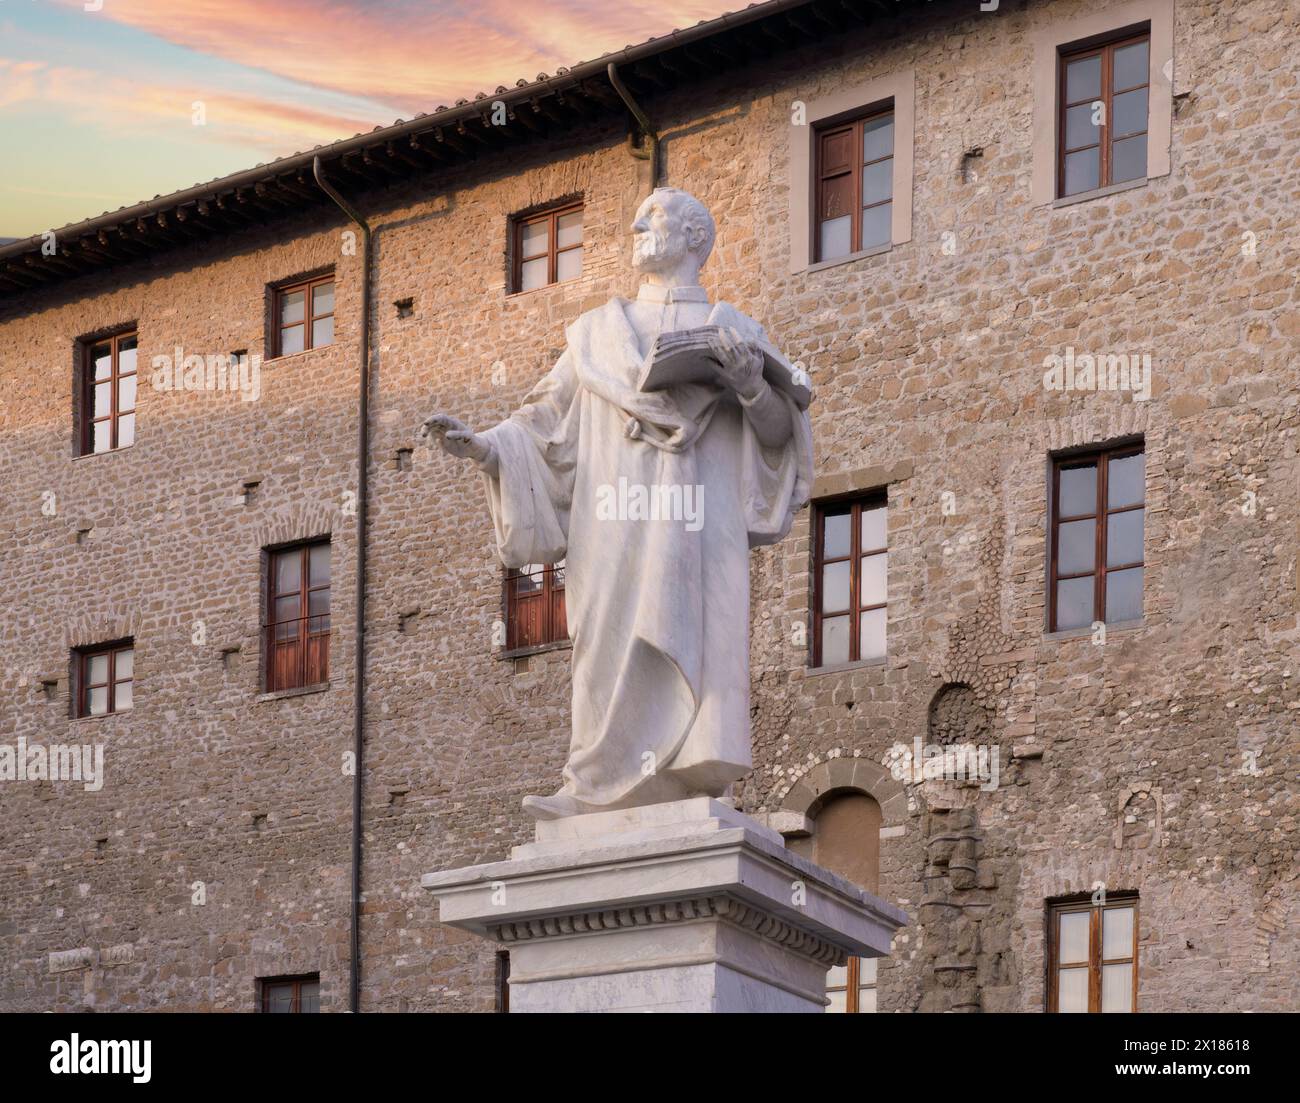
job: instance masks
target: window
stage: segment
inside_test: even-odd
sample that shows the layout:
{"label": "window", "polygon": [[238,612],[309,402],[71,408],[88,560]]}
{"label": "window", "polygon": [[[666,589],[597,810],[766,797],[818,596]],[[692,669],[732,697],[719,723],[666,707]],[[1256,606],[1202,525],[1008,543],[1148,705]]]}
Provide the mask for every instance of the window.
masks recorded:
{"label": "window", "polygon": [[1130,1013],[1137,1011],[1138,899],[1136,895],[1107,896],[1101,904],[1086,900],[1048,904],[1049,964],[1047,1003],[1048,1012],[1079,1013],[1089,1012]]}
{"label": "window", "polygon": [[523,292],[575,278],[582,273],[583,247],[583,209],[580,203],[566,205],[515,219],[513,225],[513,256],[512,291]]}
{"label": "window", "polygon": [[815,512],[813,667],[828,666],[849,662],[883,658],[886,653],[887,554],[887,507],[884,498],[878,495],[856,500],[819,504]]}
{"label": "window", "polygon": [[1057,459],[1053,466],[1049,609],[1049,630],[1067,630],[1101,621],[1109,623],[1141,619],[1144,565],[1144,524],[1145,460],[1143,444],[1134,444],[1088,454]]}
{"label": "window", "polygon": [[260,981],[261,995],[261,1012],[266,1013],[320,1013],[320,982],[319,973],[301,976],[264,979]]}
{"label": "window", "polygon": [[509,1013],[509,998],[510,956],[508,951],[498,951],[495,956],[494,994],[495,998],[495,1012],[500,1013]]}
{"label": "window", "polygon": [[133,445],[135,436],[135,404],[137,388],[137,334],[130,332],[82,345],[80,422],[80,451],[83,455],[109,451]]}
{"label": "window", "polygon": [[[802,124],[789,126],[789,264],[792,275],[822,264],[835,265],[872,249],[898,246],[912,239],[916,72],[908,67],[855,85],[829,81],[822,96],[813,85],[801,90]],[[887,191],[885,181],[885,165],[889,170]],[[846,138],[835,135],[857,130]]]}
{"label": "window", "polygon": [[[841,790],[832,794],[815,813],[811,838],[792,839],[787,845],[794,852],[874,893],[879,890],[880,838],[882,809],[874,797],[858,790]],[[825,991],[830,1001],[827,1012],[872,1013],[876,1012],[877,959],[851,957],[845,965],[829,969]]]}
{"label": "window", "polygon": [[[1032,56],[1030,77],[1033,91],[1033,123],[1030,138],[1030,199],[1032,206],[1067,205],[1108,193],[1104,185],[1131,186],[1170,175],[1175,63],[1174,32],[1175,0],[1115,0],[1107,5],[1079,5],[1070,15],[1049,13],[1026,35]],[[1074,87],[1067,88],[1066,69],[1110,49],[1110,56],[1091,65],[1081,63],[1072,74]],[[1092,126],[1092,104],[1100,104],[1097,121],[1108,129]],[[1064,152],[1067,144],[1076,154],[1066,171]],[[1083,109],[1072,112],[1072,127],[1066,127],[1066,106]],[[1102,157],[1110,158],[1103,176]]]}
{"label": "window", "polygon": [[331,548],[328,540],[271,551],[267,557],[267,620],[264,626],[266,687],[268,692],[311,686],[327,682],[329,675],[330,596],[330,566]]}
{"label": "window", "polygon": [[276,356],[283,356],[332,344],[334,338],[335,276],[331,273],[276,289],[274,297],[276,331],[274,345]]}
{"label": "window", "polygon": [[827,127],[816,131],[816,234],[815,259],[823,262],[891,242],[894,157],[894,113],[892,107],[846,123]]}
{"label": "window", "polygon": [[1146,177],[1149,104],[1149,33],[1144,33],[1105,44],[1061,54],[1059,67],[1058,170],[1059,196],[1064,197]]}
{"label": "window", "polygon": [[75,651],[73,659],[74,695],[74,716],[79,717],[104,716],[133,708],[133,641],[127,640]]}
{"label": "window", "polygon": [[561,561],[553,565],[531,564],[521,569],[510,569],[507,573],[507,651],[566,641],[568,637],[564,589],[565,581],[565,562]]}
{"label": "window", "polygon": [[826,992],[831,1004],[825,1009],[829,1013],[875,1013],[877,1009],[876,994],[878,960],[873,958],[850,957],[846,965],[832,968],[828,972]]}
{"label": "window", "polygon": [[[845,792],[835,796],[821,808],[815,819],[812,852],[814,861],[874,893],[878,891],[879,881],[880,832],[882,813],[879,803],[867,793]],[[851,957],[846,965],[830,969],[827,979],[828,1012],[857,1013],[876,1013],[877,959]]]}

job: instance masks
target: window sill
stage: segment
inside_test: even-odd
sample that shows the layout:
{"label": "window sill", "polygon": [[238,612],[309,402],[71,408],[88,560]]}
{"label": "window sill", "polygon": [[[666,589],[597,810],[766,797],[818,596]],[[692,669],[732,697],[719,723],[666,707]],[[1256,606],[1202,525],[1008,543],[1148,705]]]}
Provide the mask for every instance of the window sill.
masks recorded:
{"label": "window sill", "polygon": [[1095,199],[1102,198],[1137,188],[1146,186],[1149,182],[1149,177],[1142,178],[1111,185],[1104,188],[1095,189],[1054,200],[1052,204],[1053,209],[1065,207]]}
{"label": "window sill", "polygon": [[572,640],[564,640],[549,643],[497,652],[494,657],[500,660],[505,661],[561,650],[568,650],[572,648]]}
{"label": "window sill", "polygon": [[263,702],[280,700],[328,691],[331,687],[330,681],[307,686],[263,693],[255,697],[255,702]]}
{"label": "window sill", "polygon": [[328,344],[287,354],[281,354],[265,359],[261,362],[263,366],[269,366],[293,360],[294,358],[307,356],[313,353],[322,352],[335,347],[338,342],[332,342]]}
{"label": "window sill", "polygon": [[87,460],[126,452],[135,447],[135,441],[131,444],[99,452],[78,453],[73,456],[73,461],[82,460]]}
{"label": "window sill", "polygon": [[580,283],[584,277],[580,274],[569,279],[561,280],[538,287],[526,290],[507,290],[505,297],[506,301],[518,300],[528,296],[536,295],[543,292],[557,288]]}
{"label": "window sill", "polygon": [[94,721],[102,721],[116,717],[130,714],[133,710],[132,708],[126,708],[107,713],[95,715],[74,716],[70,718],[73,723],[89,722]]}
{"label": "window sill", "polygon": [[894,246],[892,241],[868,249],[862,250],[840,257],[811,264],[803,271],[807,274],[812,274],[857,261],[885,254],[892,250]]}
{"label": "window sill", "polygon": [[[1070,629],[1045,632],[1043,638],[1045,642],[1063,641],[1087,637],[1091,636],[1094,630],[1091,625]],[[1105,624],[1105,629],[1107,636],[1114,632],[1126,633],[1136,631],[1146,627],[1146,620],[1130,620]]]}
{"label": "window sill", "polygon": [[809,666],[804,668],[805,677],[813,677],[846,673],[885,666],[888,660],[886,656],[873,659],[863,660],[829,666],[813,667]]}

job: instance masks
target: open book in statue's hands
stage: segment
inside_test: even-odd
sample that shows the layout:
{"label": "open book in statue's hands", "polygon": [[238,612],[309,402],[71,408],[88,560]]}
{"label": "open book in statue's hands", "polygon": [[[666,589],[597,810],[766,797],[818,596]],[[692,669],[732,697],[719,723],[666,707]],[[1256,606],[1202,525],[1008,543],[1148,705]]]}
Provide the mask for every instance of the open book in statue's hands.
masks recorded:
{"label": "open book in statue's hands", "polygon": [[637,386],[641,391],[654,391],[685,384],[716,382],[719,360],[716,354],[716,344],[727,339],[721,327],[712,325],[659,334],[645,359]]}
{"label": "open book in statue's hands", "polygon": [[[735,339],[722,326],[706,325],[689,329],[660,334],[647,354],[638,379],[638,390],[654,391],[689,383],[715,383],[719,364],[716,352],[717,346],[726,344]],[[770,385],[788,394],[805,408],[810,398],[810,389],[806,382],[797,379],[789,366],[773,348],[759,341],[758,346],[764,357],[763,375]]]}
{"label": "open book in statue's hands", "polygon": [[[717,382],[719,369],[718,348],[746,339],[721,325],[699,325],[692,329],[678,329],[671,333],[660,333],[641,366],[641,374],[637,381],[637,390],[659,390],[692,382]],[[755,342],[763,353],[763,378],[778,390],[782,390],[802,406],[807,406],[812,392],[806,381],[798,379],[776,350],[762,342]]]}

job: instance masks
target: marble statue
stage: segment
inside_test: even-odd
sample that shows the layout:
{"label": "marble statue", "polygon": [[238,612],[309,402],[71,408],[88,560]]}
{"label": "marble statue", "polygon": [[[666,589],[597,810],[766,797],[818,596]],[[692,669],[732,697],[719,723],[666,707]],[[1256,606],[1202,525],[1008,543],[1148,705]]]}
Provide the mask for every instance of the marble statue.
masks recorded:
{"label": "marble statue", "polygon": [[[748,550],[781,540],[811,492],[812,449],[806,378],[770,344],[761,326],[726,302],[710,303],[698,277],[715,241],[714,219],[697,199],[680,189],[657,188],[641,205],[633,223],[633,266],[644,279],[634,302],[616,296],[568,326],[566,351],[508,419],[480,434],[445,413],[429,417],[420,431],[453,456],[471,459],[481,470],[501,561],[511,568],[565,560],[567,616],[572,642],[572,737],[561,788],[552,796],[526,796],[523,807],[539,820],[722,794],[751,768]],[[674,341],[700,355],[657,363]]]}

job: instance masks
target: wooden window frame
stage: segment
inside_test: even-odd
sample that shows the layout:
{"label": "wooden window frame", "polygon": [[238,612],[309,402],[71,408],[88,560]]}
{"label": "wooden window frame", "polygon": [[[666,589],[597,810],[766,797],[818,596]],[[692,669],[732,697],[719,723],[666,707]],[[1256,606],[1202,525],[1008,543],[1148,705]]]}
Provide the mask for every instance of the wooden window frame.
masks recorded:
{"label": "wooden window frame", "polygon": [[[1066,968],[1087,968],[1089,976],[1088,1013],[1101,1013],[1102,967],[1106,965],[1132,964],[1132,989],[1130,1013],[1138,1012],[1140,924],[1140,907],[1139,894],[1134,892],[1107,894],[1102,903],[1094,903],[1090,898],[1049,901],[1047,907],[1047,951],[1046,1012],[1059,1015],[1059,916],[1066,913],[1089,911],[1089,959],[1086,966],[1071,965]],[[1106,959],[1102,957],[1102,914],[1109,909],[1133,908],[1133,945],[1130,957]]]}
{"label": "wooden window frame", "polygon": [[[887,492],[882,490],[853,496],[814,501],[813,526],[813,613],[812,668],[822,668],[822,629],[825,616],[822,607],[823,568],[828,564],[846,562],[859,565],[849,571],[849,609],[831,611],[830,617],[847,615],[849,620],[850,640],[848,663],[861,662],[860,619],[862,613],[876,609],[888,609],[888,563],[886,567],[886,602],[860,606],[861,558],[879,554],[889,554],[888,542],[883,548],[861,549],[861,514],[864,509],[888,508]],[[839,510],[850,506],[850,547],[848,555],[826,559],[824,553],[826,512]],[[886,620],[886,652],[888,647],[888,624]],[[888,512],[886,512],[886,537],[888,541]]]}
{"label": "wooden window frame", "polygon": [[[132,327],[107,336],[91,339],[83,339],[80,343],[80,408],[79,455],[97,455],[106,453],[94,451],[94,425],[108,420],[110,427],[110,447],[104,451],[109,452],[132,446],[135,440],[134,432],[130,444],[119,445],[119,433],[120,419],[128,415],[135,416],[137,407],[126,410],[120,408],[120,385],[123,378],[137,378],[137,399],[139,392],[139,333]],[[98,384],[110,383],[111,405],[109,414],[99,417],[95,417],[95,379],[92,353],[94,348],[104,344],[110,344],[110,376]],[[136,340],[136,370],[124,373],[120,371],[121,343],[129,339]]]}
{"label": "wooden window frame", "polygon": [[827,986],[827,992],[845,990],[845,1006],[844,1013],[850,1014],[869,1013],[862,1011],[860,1003],[861,991],[866,988],[878,991],[878,972],[876,982],[865,986],[861,981],[861,963],[863,959],[857,956],[850,956],[846,964],[846,985],[843,989],[839,986]]}
{"label": "wooden window frame", "polygon": [[[836,172],[830,177],[824,167],[824,143],[828,137],[851,130],[853,134],[853,152],[847,173],[853,177],[853,207],[851,213],[850,248],[845,257],[864,251],[862,243],[862,211],[896,201],[892,161],[896,158],[897,118],[893,100],[843,120],[816,124],[813,135],[814,151],[812,264],[844,259],[843,257],[826,258],[822,254],[821,230],[824,190],[827,179],[843,177],[844,172]],[[891,185],[889,198],[875,202],[865,207],[862,202],[862,186],[864,171],[870,164],[877,164],[887,160],[891,162]],[[890,151],[888,155],[863,163],[865,124],[890,116],[892,132]],[[884,242],[864,248],[888,248],[892,242],[892,209],[891,205],[891,232]]]}
{"label": "wooden window frame", "polygon": [[[328,685],[333,608],[331,591],[330,606],[325,613],[310,614],[310,594],[321,590],[332,591],[333,576],[332,541],[327,538],[313,540],[267,549],[265,556],[265,619],[262,627],[264,660],[263,691],[273,693]],[[291,642],[277,638],[277,628],[294,620],[298,622],[296,677],[288,684],[280,684],[277,675],[277,643]],[[299,587],[296,591],[277,592],[277,557],[294,553],[301,554]],[[310,554],[312,549],[323,546],[331,549],[330,581],[326,584],[312,586],[310,578]],[[299,616],[281,621],[276,620],[276,603],[278,598],[299,595]],[[314,657],[322,675],[314,681],[307,681]],[[311,621],[326,618],[327,627],[312,630]],[[320,641],[313,656],[312,645],[314,641]]]}
{"label": "wooden window frame", "polygon": [[[1141,560],[1111,567],[1106,565],[1106,544],[1109,519],[1112,515],[1147,508],[1145,477],[1142,500],[1138,503],[1111,509],[1107,505],[1109,463],[1115,460],[1146,453],[1145,440],[1059,456],[1052,460],[1048,590],[1048,631],[1082,630],[1083,626],[1067,629],[1057,628],[1057,585],[1059,581],[1087,577],[1093,577],[1094,610],[1092,623],[1105,622],[1106,574],[1139,567],[1145,568],[1145,551]],[[1089,519],[1095,520],[1094,566],[1092,570],[1061,575],[1058,570],[1059,532],[1060,524]],[[1065,515],[1060,514],[1060,478],[1062,470],[1096,463],[1097,470],[1096,495],[1093,514]],[[1145,594],[1145,572],[1142,589]]]}
{"label": "wooden window frame", "polygon": [[[585,211],[583,200],[574,200],[560,205],[513,218],[511,230],[511,294],[522,294],[523,266],[524,262],[548,257],[548,272],[546,282],[542,287],[551,286],[561,282],[558,277],[558,259],[560,253],[583,249],[585,245],[585,212],[583,222],[583,237],[577,244],[559,248],[558,243],[558,221],[561,216]],[[523,241],[525,228],[544,221],[548,222],[548,247],[546,251],[525,256]],[[529,290],[542,290],[540,286]]]}
{"label": "wooden window frame", "polygon": [[[525,595],[518,594],[518,580],[526,574],[530,576],[540,572],[528,572],[515,568],[507,569],[504,580],[504,600],[506,631],[506,653],[525,652],[567,642],[569,638],[567,627],[567,607],[561,608],[559,603],[565,600],[565,582],[555,583],[556,571],[562,569],[560,564],[544,564],[540,573],[543,577],[541,591]],[[542,606],[540,640],[528,642],[519,642],[520,617],[519,607],[522,602],[535,603]]]}
{"label": "wooden window frame", "polygon": [[[134,638],[127,638],[107,643],[76,649],[73,654],[73,718],[96,718],[118,714],[133,708],[134,696]],[[89,671],[90,660],[101,655],[108,655],[108,675],[106,682],[89,682]],[[91,713],[86,697],[90,689],[107,687],[107,710],[103,713]],[[116,675],[117,660],[121,652],[132,651],[132,673],[130,678],[118,679]],[[129,682],[132,687],[132,705],[119,711],[116,704],[117,686]]]}
{"label": "wooden window frame", "polygon": [[[1056,165],[1057,180],[1056,198],[1069,199],[1112,186],[1112,142],[1111,130],[1114,96],[1144,88],[1148,91],[1147,118],[1142,130],[1122,135],[1120,140],[1147,135],[1147,161],[1143,176],[1120,183],[1136,183],[1146,178],[1150,167],[1150,127],[1151,93],[1150,84],[1151,34],[1149,28],[1136,33],[1130,32],[1092,45],[1064,47],[1058,51]],[[1066,116],[1070,107],[1103,102],[1103,124],[1099,127],[1098,143],[1071,148],[1067,148]],[[1148,54],[1147,79],[1143,83],[1119,89],[1113,88],[1113,62],[1115,50],[1146,41]],[[1066,79],[1068,64],[1098,55],[1101,59],[1099,80],[1100,96],[1067,103]],[[1065,162],[1067,154],[1093,148],[1093,144],[1099,147],[1098,183],[1094,187],[1066,194]]]}
{"label": "wooden window frame", "polygon": [[[336,284],[336,273],[332,270],[327,273],[273,287],[272,315],[273,337],[272,345],[275,357],[298,354],[283,352],[283,337],[286,330],[302,326],[304,343],[300,353],[317,348],[329,347],[335,343],[333,337],[327,344],[317,345],[313,342],[314,323],[325,318],[334,318],[336,327],[337,291],[336,285],[334,308],[318,315],[315,311],[316,288],[325,284]],[[298,291],[304,291],[304,319],[301,323],[281,324],[283,297]]]}
{"label": "wooden window frame", "polygon": [[[258,1003],[259,1013],[272,1013],[270,1009],[271,987],[278,985],[293,985],[290,1013],[310,1013],[301,1011],[302,985],[313,983],[320,986],[320,977],[318,973],[279,977],[259,978],[259,998]],[[317,996],[319,1012],[319,990]]]}
{"label": "wooden window frame", "polygon": [[510,1013],[510,975],[511,965],[509,951],[497,951],[494,960],[494,986],[495,1004],[494,1009],[496,1013]]}

